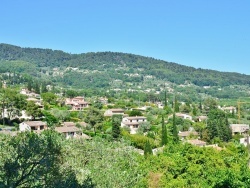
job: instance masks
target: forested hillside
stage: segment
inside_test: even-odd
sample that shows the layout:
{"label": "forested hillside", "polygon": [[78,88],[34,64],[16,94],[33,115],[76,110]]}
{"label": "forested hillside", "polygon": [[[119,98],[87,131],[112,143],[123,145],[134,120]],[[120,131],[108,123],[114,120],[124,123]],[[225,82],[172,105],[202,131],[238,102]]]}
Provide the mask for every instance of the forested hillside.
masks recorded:
{"label": "forested hillside", "polygon": [[[101,87],[108,87],[113,80],[117,79],[128,82],[140,82],[147,75],[153,76],[157,79],[172,82],[178,84],[182,84],[188,81],[199,86],[218,86],[241,85],[250,85],[250,76],[237,73],[220,72],[212,70],[198,69],[156,59],[137,55],[123,53],[111,52],[86,53],[80,54],[71,54],[56,50],[32,48],[23,48],[16,46],[5,44],[0,44],[0,71],[15,71],[15,72],[32,74],[41,77],[43,72],[54,77],[55,82],[70,84],[77,87],[86,87],[90,86]],[[54,76],[65,70],[68,67],[78,68],[78,71],[75,71],[72,75],[72,70],[63,73],[64,76],[58,77]],[[56,73],[52,71],[53,68],[60,68]],[[79,84],[79,78],[82,78],[82,82]],[[128,76],[128,74],[133,74],[132,76]],[[38,72],[34,74],[36,70]]]}

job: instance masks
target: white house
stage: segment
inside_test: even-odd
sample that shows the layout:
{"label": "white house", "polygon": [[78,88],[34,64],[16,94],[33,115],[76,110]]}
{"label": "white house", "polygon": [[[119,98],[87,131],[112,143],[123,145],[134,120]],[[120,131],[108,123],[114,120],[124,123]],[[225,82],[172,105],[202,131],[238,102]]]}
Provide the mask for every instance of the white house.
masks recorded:
{"label": "white house", "polygon": [[80,129],[74,126],[67,127],[65,126],[63,127],[56,127],[55,129],[56,131],[65,135],[66,139],[71,138],[78,137],[76,136],[80,135],[82,134],[77,134],[81,132]]}
{"label": "white house", "polygon": [[198,116],[197,118],[199,122],[205,121],[209,118],[206,116]]}
{"label": "white house", "polygon": [[249,125],[247,124],[230,124],[230,127],[232,131],[232,135],[239,134],[243,134],[248,132],[249,130]]}
{"label": "white house", "polygon": [[47,125],[46,122],[38,121],[25,121],[19,124],[19,130],[22,131],[32,131],[30,130],[37,131],[41,131],[47,129]]}
{"label": "white house", "polygon": [[183,119],[187,119],[191,121],[192,121],[192,116],[191,116],[187,114],[180,113],[176,113],[176,116],[182,118]]}
{"label": "white house", "polygon": [[233,106],[228,106],[230,107],[222,107],[221,109],[226,112],[232,113],[236,113],[237,112],[237,108]]}
{"label": "white house", "polygon": [[132,117],[125,117],[123,118],[121,123],[121,127],[128,127],[130,128],[130,132],[131,134],[135,134],[137,130],[139,127],[140,123],[147,122],[147,121],[146,117],[142,116],[134,116]]}

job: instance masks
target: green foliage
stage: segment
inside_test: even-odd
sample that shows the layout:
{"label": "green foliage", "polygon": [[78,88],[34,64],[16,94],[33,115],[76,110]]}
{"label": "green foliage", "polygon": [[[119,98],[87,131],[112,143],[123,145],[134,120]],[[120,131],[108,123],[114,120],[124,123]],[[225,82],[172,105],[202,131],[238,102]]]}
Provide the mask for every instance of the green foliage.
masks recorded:
{"label": "green foliage", "polygon": [[41,109],[40,109],[38,105],[36,105],[34,101],[28,101],[26,109],[26,112],[28,116],[32,116],[33,120],[34,119],[37,117],[41,117],[42,115]]}
{"label": "green foliage", "polygon": [[69,140],[66,149],[67,157],[66,161],[72,166],[76,174],[77,180],[80,182],[84,181],[89,177],[92,181],[93,185],[97,188],[110,187],[136,187],[141,180],[144,174],[140,166],[140,161],[144,158],[138,154],[133,147],[129,146],[129,144],[123,141],[117,142],[108,142],[107,140],[96,137],[95,138],[87,142],[83,140]]}
{"label": "green foliage", "polygon": [[3,116],[3,114],[7,114],[7,117],[8,121],[21,113],[21,110],[25,109],[26,105],[26,100],[24,96],[20,94],[18,94],[16,90],[11,89],[7,88],[6,89],[2,88],[0,90],[0,115],[3,120],[3,124],[5,124],[5,119]]}
{"label": "green foliage", "polygon": [[151,145],[150,144],[150,143],[148,139],[145,143],[144,150],[144,155],[147,159],[148,156],[153,154]]}
{"label": "green foliage", "polygon": [[60,172],[60,165],[62,161],[62,141],[60,136],[56,132],[50,131],[44,131],[41,135],[31,132],[27,132],[19,133],[17,136],[9,138],[4,138],[1,140],[0,165],[1,172],[0,173],[0,187],[52,187],[57,184],[72,184],[77,185],[77,182],[74,182],[73,175],[71,176],[72,180],[68,179],[63,179],[64,175]]}
{"label": "green foliage", "polygon": [[178,133],[176,123],[176,116],[174,112],[173,117],[172,129],[173,141],[174,143],[178,143],[179,141]]}
{"label": "green foliage", "polygon": [[142,112],[138,110],[133,110],[129,112],[129,116],[142,116]]}
{"label": "green foliage", "polygon": [[157,145],[157,143],[155,143],[154,139],[147,137],[143,135],[137,134],[129,134],[128,132],[124,132],[123,130],[122,135],[125,139],[126,139],[130,141],[133,146],[139,149],[144,149],[146,141],[149,141],[152,148],[155,148]]}
{"label": "green foliage", "polygon": [[112,118],[112,136],[115,140],[116,139],[120,138],[121,134],[120,126],[121,124],[122,119],[122,115],[113,115]]}
{"label": "green foliage", "polygon": [[54,93],[48,92],[44,93],[42,93],[41,96],[43,100],[43,102],[48,103],[52,105],[55,105],[57,102],[57,97]]}
{"label": "green foliage", "polygon": [[150,122],[146,121],[148,122],[141,122],[140,121],[139,126],[136,132],[138,134],[143,134],[147,133],[151,130],[151,126]]}
{"label": "green foliage", "polygon": [[225,112],[222,111],[218,109],[214,109],[216,110],[211,110],[208,115],[207,127],[208,133],[208,141],[210,141],[211,143],[212,139],[213,139],[217,137],[218,138],[222,141],[229,141],[232,137],[231,128],[230,130],[229,125],[227,117],[225,113]]}
{"label": "green foliage", "polygon": [[92,107],[88,109],[86,113],[85,122],[87,123],[93,128],[95,133],[96,133],[96,130],[101,130],[103,121],[104,119],[104,117],[100,110],[96,109]]}
{"label": "green foliage", "polygon": [[163,146],[167,144],[168,142],[167,130],[164,119],[164,117],[162,114],[162,130],[161,145]]}
{"label": "green foliage", "polygon": [[[202,187],[206,188],[211,187],[249,187],[250,183],[249,175],[250,171],[247,164],[248,155],[246,149],[237,144],[230,143],[223,150],[219,151],[215,149],[206,147],[198,147],[187,144],[168,145],[164,147],[164,153],[148,158],[144,162],[144,170],[148,172],[148,176],[144,177],[150,186],[154,182],[154,187],[185,187],[189,188]],[[152,171],[155,174],[160,174],[157,181],[152,175]]]}
{"label": "green foliage", "polygon": [[56,126],[59,122],[59,120],[54,116],[50,113],[46,111],[43,111],[43,115],[45,116],[45,120],[48,126],[48,127],[52,127]]}

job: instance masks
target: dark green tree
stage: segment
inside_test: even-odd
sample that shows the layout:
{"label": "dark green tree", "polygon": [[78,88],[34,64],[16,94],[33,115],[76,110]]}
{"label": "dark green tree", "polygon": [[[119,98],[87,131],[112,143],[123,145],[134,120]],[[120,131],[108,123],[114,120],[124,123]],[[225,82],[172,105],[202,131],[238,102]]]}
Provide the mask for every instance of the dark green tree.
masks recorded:
{"label": "dark green tree", "polygon": [[172,126],[174,127],[172,127],[173,141],[174,143],[178,143],[179,141],[178,133],[177,129],[176,120],[176,116],[174,112],[173,117],[173,121]]}
{"label": "dark green tree", "polygon": [[161,144],[162,146],[167,144],[168,140],[167,134],[167,130],[164,119],[164,117],[162,114],[162,135]]}
{"label": "dark green tree", "polygon": [[41,109],[40,109],[38,105],[36,105],[34,101],[28,101],[26,109],[26,112],[28,116],[32,116],[33,121],[36,117],[41,117],[42,115]]}
{"label": "dark green tree", "polygon": [[166,91],[165,89],[164,96],[164,106],[165,108],[168,104],[167,103],[167,96]]}
{"label": "dark green tree", "polygon": [[30,80],[28,80],[27,87],[27,88],[30,92],[32,89],[32,81]]}
{"label": "dark green tree", "polygon": [[12,148],[10,151],[11,157],[7,160],[5,160],[1,170],[1,179],[3,179],[2,186],[7,187],[44,187],[48,186],[53,180],[58,178],[60,162],[61,162],[61,147],[60,138],[56,132],[50,131],[44,131],[41,136],[35,133],[31,132],[23,132],[14,137],[12,137],[6,147]]}
{"label": "dark green tree", "polygon": [[212,111],[211,109],[208,115],[207,125],[208,137],[209,140],[207,141],[212,141],[212,139],[217,138],[218,138],[222,141],[229,141],[232,137],[231,130],[229,126],[228,120],[225,112],[221,110],[217,109],[213,109]]}
{"label": "dark green tree", "polygon": [[45,93],[49,91],[48,90],[46,86],[46,83],[42,83],[41,86],[41,93]]}
{"label": "dark green tree", "polygon": [[103,116],[103,115],[100,110],[92,107],[90,108],[89,108],[86,114],[85,121],[87,123],[92,127],[95,133],[96,133],[96,130],[101,130],[102,125],[104,117]]}
{"label": "dark green tree", "polygon": [[36,82],[34,88],[35,93],[40,94],[40,87],[38,82]]}
{"label": "dark green tree", "polygon": [[47,93],[42,93],[41,96],[43,100],[43,102],[48,103],[54,105],[57,103],[57,97],[58,99],[57,95],[54,95],[56,94],[49,92],[45,92]]}
{"label": "dark green tree", "polygon": [[175,112],[179,112],[179,105],[176,95],[174,98],[174,110]]}
{"label": "dark green tree", "polygon": [[144,148],[144,155],[146,159],[148,156],[153,154],[151,145],[149,141],[150,140],[146,140]]}
{"label": "dark green tree", "polygon": [[138,110],[133,110],[129,112],[129,116],[142,116],[142,112]]}
{"label": "dark green tree", "polygon": [[122,119],[122,115],[113,115],[112,118],[112,136],[115,140],[116,139],[120,138],[121,134],[120,126],[121,124]]}
{"label": "dark green tree", "polygon": [[42,112],[45,118],[44,120],[45,120],[48,126],[49,127],[53,127],[59,123],[59,120],[49,112],[45,111]]}

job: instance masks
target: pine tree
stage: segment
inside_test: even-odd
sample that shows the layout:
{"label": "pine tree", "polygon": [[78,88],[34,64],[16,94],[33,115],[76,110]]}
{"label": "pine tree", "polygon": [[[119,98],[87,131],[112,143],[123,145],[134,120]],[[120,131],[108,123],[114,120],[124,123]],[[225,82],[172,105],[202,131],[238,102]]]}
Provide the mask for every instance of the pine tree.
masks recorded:
{"label": "pine tree", "polygon": [[167,139],[167,129],[164,121],[164,117],[162,114],[162,137],[161,144],[162,146],[167,144],[168,140]]}

